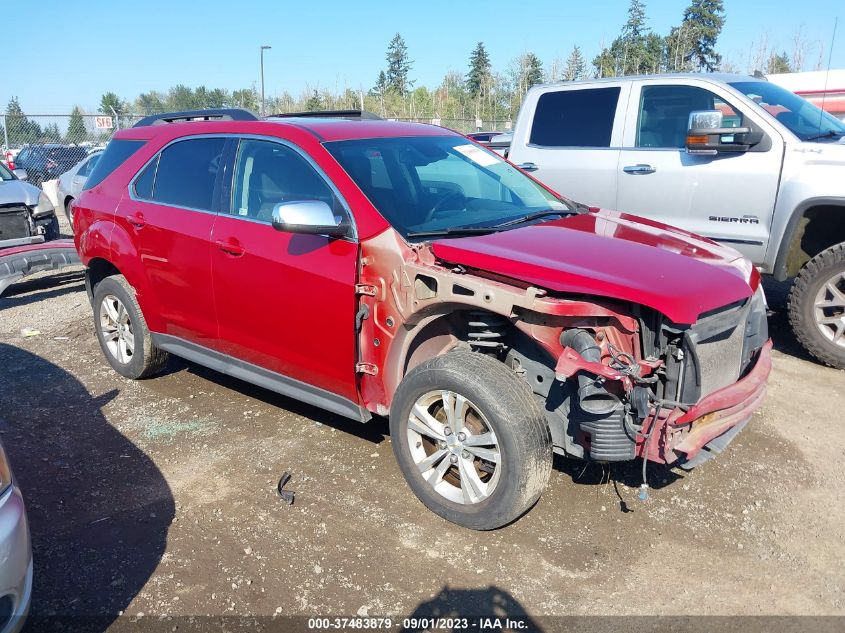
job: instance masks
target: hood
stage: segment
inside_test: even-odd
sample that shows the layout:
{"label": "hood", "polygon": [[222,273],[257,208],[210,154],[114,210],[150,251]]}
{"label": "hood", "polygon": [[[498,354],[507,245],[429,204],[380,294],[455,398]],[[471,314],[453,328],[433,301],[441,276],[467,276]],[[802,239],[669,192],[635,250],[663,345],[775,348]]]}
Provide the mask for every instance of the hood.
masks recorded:
{"label": "hood", "polygon": [[749,261],[733,249],[704,238],[645,219],[608,211],[598,211],[486,235],[436,240],[432,246],[435,256],[447,262],[487,271],[520,280],[552,291],[593,295],[634,302],[656,309],[677,324],[692,324],[703,313],[750,297],[759,282],[759,276]]}
{"label": "hood", "polygon": [[32,207],[36,206],[41,192],[39,188],[20,180],[10,180],[8,181],[0,181],[0,205],[23,203]]}

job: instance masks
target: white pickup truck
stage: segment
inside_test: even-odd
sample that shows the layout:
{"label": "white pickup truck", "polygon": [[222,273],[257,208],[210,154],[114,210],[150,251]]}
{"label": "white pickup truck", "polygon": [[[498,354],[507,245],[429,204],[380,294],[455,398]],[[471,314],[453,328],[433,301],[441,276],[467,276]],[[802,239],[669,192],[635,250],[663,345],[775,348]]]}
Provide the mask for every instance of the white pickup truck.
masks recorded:
{"label": "white pickup truck", "polygon": [[585,204],[639,215],[729,244],[750,258],[760,270],[780,280],[796,277],[789,298],[789,318],[798,339],[816,358],[834,367],[845,367],[845,124],[800,97],[766,80],[736,75],[692,74],[614,78],[538,86],[530,89],[520,111],[506,156],[514,163],[564,195]]}

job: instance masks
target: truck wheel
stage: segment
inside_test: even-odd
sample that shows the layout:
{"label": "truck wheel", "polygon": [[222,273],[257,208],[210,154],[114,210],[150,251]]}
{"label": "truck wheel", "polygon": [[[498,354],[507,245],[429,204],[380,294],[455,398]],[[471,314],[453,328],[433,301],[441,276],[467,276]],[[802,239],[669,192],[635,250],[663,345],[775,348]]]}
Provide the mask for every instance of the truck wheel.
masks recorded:
{"label": "truck wheel", "polygon": [[796,278],[790,293],[788,306],[790,323],[798,339],[807,350],[820,361],[834,368],[845,369],[845,243],[834,246],[822,252],[807,263]]}
{"label": "truck wheel", "polygon": [[549,479],[552,462],[550,434],[547,423],[526,382],[496,360],[476,352],[454,351],[424,362],[409,372],[395,393],[390,413],[390,431],[393,450],[403,475],[414,493],[431,511],[452,522],[471,529],[488,530],[502,526],[520,517],[538,500]]}
{"label": "truck wheel", "polygon": [[136,299],[134,290],[121,274],[103,279],[94,289],[94,319],[97,336],[103,352],[113,369],[126,378],[137,379],[149,377],[159,372],[167,362],[168,354],[154,346],[146,323]]}

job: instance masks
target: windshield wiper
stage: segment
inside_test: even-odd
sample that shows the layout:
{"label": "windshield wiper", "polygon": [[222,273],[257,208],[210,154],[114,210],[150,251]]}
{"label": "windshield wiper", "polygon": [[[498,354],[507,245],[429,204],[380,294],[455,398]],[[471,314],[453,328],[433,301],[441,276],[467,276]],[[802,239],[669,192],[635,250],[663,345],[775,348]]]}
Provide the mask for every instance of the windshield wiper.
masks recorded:
{"label": "windshield wiper", "polygon": [[825,138],[830,138],[845,135],[845,132],[841,132],[834,130],[828,130],[824,132],[807,138],[806,141],[811,141],[820,139]]}
{"label": "windshield wiper", "polygon": [[558,217],[563,217],[576,214],[576,213],[586,211],[587,207],[576,207],[577,210],[553,210],[549,209],[532,213],[525,216],[494,225],[497,228],[507,227],[547,217],[557,216]]}
{"label": "windshield wiper", "polygon": [[497,226],[460,226],[441,229],[425,231],[409,232],[407,235],[408,238],[414,238],[437,237],[447,236],[476,235],[497,232],[499,227]]}

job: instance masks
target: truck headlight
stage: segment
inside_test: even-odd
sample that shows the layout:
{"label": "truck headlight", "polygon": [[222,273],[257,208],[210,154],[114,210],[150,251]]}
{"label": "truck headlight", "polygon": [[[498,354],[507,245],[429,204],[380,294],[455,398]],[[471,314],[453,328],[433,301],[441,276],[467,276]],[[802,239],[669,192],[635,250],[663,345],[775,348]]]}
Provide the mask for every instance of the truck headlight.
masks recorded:
{"label": "truck headlight", "polygon": [[1,443],[0,446],[0,496],[12,485],[12,474],[8,459]]}
{"label": "truck headlight", "polygon": [[39,196],[38,202],[34,209],[33,214],[35,216],[39,216],[49,214],[55,211],[54,207],[47,196],[43,192]]}

